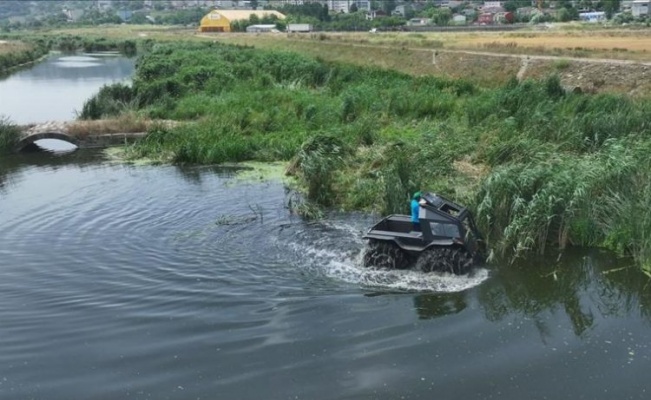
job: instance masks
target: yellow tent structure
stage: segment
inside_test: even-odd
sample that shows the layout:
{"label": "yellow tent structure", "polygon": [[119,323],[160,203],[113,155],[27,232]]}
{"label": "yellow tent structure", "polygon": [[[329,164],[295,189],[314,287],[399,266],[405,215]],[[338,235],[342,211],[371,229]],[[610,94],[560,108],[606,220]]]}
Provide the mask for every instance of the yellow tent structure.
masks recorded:
{"label": "yellow tent structure", "polygon": [[248,20],[253,14],[260,18],[267,17],[274,15],[279,19],[285,19],[285,15],[275,10],[264,10],[260,11],[256,10],[213,10],[202,18],[199,29],[200,32],[231,32],[231,23],[240,20]]}

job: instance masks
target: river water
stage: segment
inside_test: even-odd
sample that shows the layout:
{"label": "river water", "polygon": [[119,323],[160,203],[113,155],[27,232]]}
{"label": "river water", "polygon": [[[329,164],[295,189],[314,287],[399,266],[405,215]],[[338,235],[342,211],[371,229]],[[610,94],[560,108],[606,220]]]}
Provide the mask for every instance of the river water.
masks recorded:
{"label": "river water", "polygon": [[81,110],[83,103],[98,91],[105,84],[128,81],[133,74],[135,60],[110,53],[94,53],[73,55],[53,54],[31,68],[24,69],[0,80],[0,114],[9,117],[15,123],[20,125],[50,121],[65,121],[75,119],[77,112]]}
{"label": "river water", "polygon": [[651,360],[651,295],[649,279],[626,261],[599,250],[571,251],[560,257],[523,260],[511,265],[497,262],[466,277],[410,272],[368,271],[359,266],[363,233],[378,217],[361,214],[331,214],[322,222],[305,222],[286,208],[293,195],[279,180],[242,177],[239,170],[208,167],[125,165],[109,160],[102,152],[79,151],[63,155],[43,153],[1,156],[0,165],[0,399],[510,399],[648,399],[651,386],[647,378]]}

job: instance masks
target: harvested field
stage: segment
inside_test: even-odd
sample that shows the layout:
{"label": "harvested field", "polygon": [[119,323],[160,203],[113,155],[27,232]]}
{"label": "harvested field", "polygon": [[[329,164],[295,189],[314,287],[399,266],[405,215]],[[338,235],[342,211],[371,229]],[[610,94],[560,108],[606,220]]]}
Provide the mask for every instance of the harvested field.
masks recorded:
{"label": "harvested field", "polygon": [[25,43],[18,41],[8,41],[2,40],[0,43],[0,55],[6,54],[26,51],[31,49],[32,47]]}
{"label": "harvested field", "polygon": [[436,75],[455,78],[464,78],[485,86],[498,86],[514,76],[521,79],[542,77],[557,73],[565,86],[592,92],[611,91],[627,93],[638,97],[650,94],[649,64],[651,60],[651,30],[602,28],[576,24],[556,24],[553,29],[542,30],[538,28],[506,32],[384,32],[376,34],[365,32],[320,33],[287,35],[280,33],[256,34],[235,33],[229,34],[198,34],[194,29],[144,26],[105,26],[92,31],[86,28],[62,29],[55,33],[123,38],[149,38],[157,40],[205,40],[301,53],[327,60],[396,70],[414,75]]}

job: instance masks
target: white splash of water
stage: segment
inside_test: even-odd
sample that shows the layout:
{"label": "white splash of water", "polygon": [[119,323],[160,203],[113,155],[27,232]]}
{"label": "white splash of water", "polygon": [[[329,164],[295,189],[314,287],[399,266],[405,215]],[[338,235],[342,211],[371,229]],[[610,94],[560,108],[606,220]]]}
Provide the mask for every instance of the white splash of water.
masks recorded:
{"label": "white splash of water", "polygon": [[301,266],[307,269],[310,273],[345,282],[359,285],[364,287],[381,288],[395,290],[433,292],[459,292],[477,286],[487,279],[489,275],[488,270],[479,267],[468,275],[457,275],[441,272],[424,273],[416,270],[389,270],[371,269],[363,267],[362,263],[363,247],[355,251],[340,252],[335,249],[318,247],[318,242],[310,245],[298,243],[289,243],[289,247],[298,255]]}

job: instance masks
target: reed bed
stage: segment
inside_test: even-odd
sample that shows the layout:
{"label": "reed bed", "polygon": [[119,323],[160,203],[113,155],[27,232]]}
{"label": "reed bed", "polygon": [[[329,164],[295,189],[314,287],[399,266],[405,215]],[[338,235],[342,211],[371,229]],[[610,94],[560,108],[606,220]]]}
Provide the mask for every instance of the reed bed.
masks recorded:
{"label": "reed bed", "polygon": [[481,89],[467,81],[413,76],[379,69],[337,64],[289,53],[207,43],[159,44],[139,60],[133,86],[117,85],[106,87],[84,107],[83,118],[101,118],[134,111],[149,118],[167,118],[188,122],[177,127],[152,127],[148,136],[128,150],[133,157],[157,157],[177,163],[216,163],[247,160],[290,161],[290,171],[304,188],[310,213],[318,206],[381,212],[407,212],[410,192],[423,189],[441,192],[472,207],[492,249],[514,257],[527,252],[550,253],[571,246],[604,246],[631,257],[647,269],[651,262],[650,168],[647,155],[651,147],[651,101],[614,95],[567,93],[555,75],[541,81],[518,82],[515,78],[499,88]]}
{"label": "reed bed", "polygon": [[0,45],[0,74],[4,73],[13,68],[25,64],[35,61],[47,54],[48,50],[47,46],[37,42],[31,43],[20,41],[3,41]]}
{"label": "reed bed", "polygon": [[8,117],[0,116],[0,153],[7,153],[13,150],[13,147],[17,144],[20,133],[20,128],[15,124],[8,119]]}

